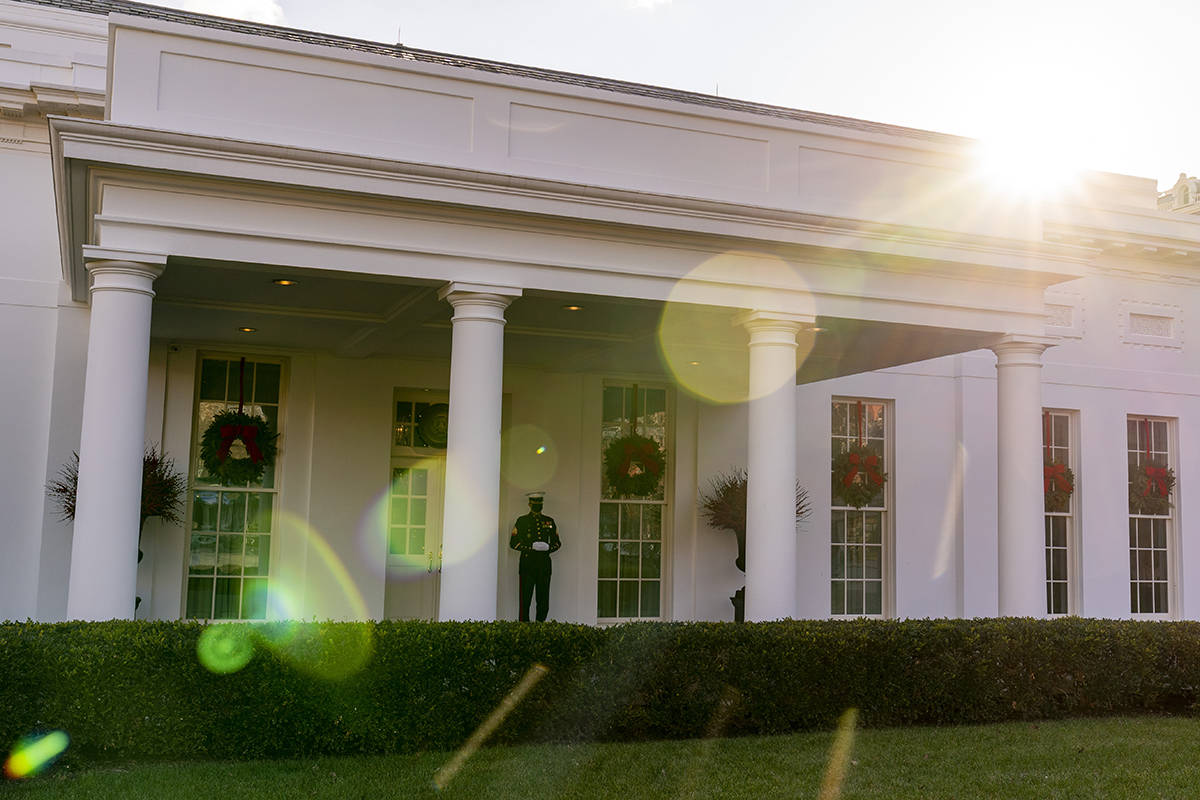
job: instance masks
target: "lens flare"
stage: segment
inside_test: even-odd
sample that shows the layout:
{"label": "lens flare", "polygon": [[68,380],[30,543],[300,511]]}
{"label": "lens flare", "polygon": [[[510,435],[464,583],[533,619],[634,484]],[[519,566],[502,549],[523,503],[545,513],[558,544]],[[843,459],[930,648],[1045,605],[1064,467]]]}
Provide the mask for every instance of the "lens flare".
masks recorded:
{"label": "lens flare", "polygon": [[201,634],[197,643],[197,656],[202,665],[210,671],[219,674],[229,674],[239,671],[247,665],[253,656],[255,632],[250,625],[243,623],[227,623],[208,626]]}
{"label": "lens flare", "polygon": [[502,477],[511,484],[522,489],[529,490],[544,486],[556,473],[558,462],[557,450],[550,435],[539,426],[521,423],[510,428],[502,434],[501,442],[502,462],[501,467]]}
{"label": "lens flare", "polygon": [[69,744],[69,737],[65,732],[58,730],[38,736],[25,738],[19,741],[7,760],[4,769],[6,776],[12,779],[21,779],[35,776],[45,770],[66,750]]}
{"label": "lens flare", "polygon": [[[770,254],[730,250],[701,263],[673,287],[660,319],[658,338],[660,357],[679,385],[698,398],[718,404],[736,404],[750,399],[748,384],[748,350],[745,330],[734,323],[739,311],[750,309],[778,311],[793,315],[816,317],[817,312],[812,294],[798,267]],[[807,358],[815,342],[813,335],[799,335],[798,340],[798,365]],[[721,291],[721,306],[710,305],[714,287]]]}
{"label": "lens flare", "polygon": [[343,680],[361,670],[373,655],[375,642],[373,626],[359,623],[311,623],[299,625],[290,639],[274,647],[274,651],[287,660],[298,669],[314,676],[332,681]]}
{"label": "lens flare", "polygon": [[855,736],[858,713],[858,708],[849,708],[841,716],[831,749],[829,761],[818,795],[818,800],[836,800],[840,798],[848,769]]}
{"label": "lens flare", "polygon": [[444,460],[431,458],[399,463],[393,466],[391,482],[382,487],[358,521],[357,536],[359,553],[366,566],[377,576],[395,580],[405,580],[430,567],[429,556],[436,545],[436,532],[440,527],[443,500],[441,490],[443,484]]}

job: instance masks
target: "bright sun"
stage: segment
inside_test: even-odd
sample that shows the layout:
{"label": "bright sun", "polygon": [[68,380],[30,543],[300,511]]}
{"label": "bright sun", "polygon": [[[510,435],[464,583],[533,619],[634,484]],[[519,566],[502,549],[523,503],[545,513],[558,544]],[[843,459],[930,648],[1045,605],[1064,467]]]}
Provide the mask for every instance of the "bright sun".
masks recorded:
{"label": "bright sun", "polygon": [[1073,161],[1070,152],[1047,138],[1038,139],[1017,136],[986,139],[979,142],[975,155],[977,173],[983,181],[1004,193],[1035,198],[1046,198],[1064,193],[1071,188],[1079,176],[1080,170]]}

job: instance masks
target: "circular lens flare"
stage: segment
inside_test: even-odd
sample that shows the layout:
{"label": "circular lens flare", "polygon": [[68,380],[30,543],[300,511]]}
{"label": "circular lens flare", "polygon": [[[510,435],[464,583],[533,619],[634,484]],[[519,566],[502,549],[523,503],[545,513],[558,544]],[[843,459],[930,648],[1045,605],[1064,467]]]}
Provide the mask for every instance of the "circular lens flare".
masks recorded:
{"label": "circular lens flare", "polygon": [[19,741],[6,761],[4,767],[5,775],[11,779],[22,779],[38,775],[51,765],[69,746],[69,737],[64,731],[56,730],[39,736],[27,737]]}
{"label": "circular lens flare", "polygon": [[[747,339],[745,329],[735,323],[736,316],[744,310],[765,308],[800,317],[816,317],[815,299],[797,267],[772,254],[742,251],[731,251],[708,258],[677,282],[664,306],[658,329],[660,358],[682,388],[700,399],[717,404],[735,404],[750,400]],[[801,333],[798,337],[797,364],[803,363],[811,352],[815,338]],[[709,304],[713,286],[721,287],[721,306]]]}
{"label": "circular lens flare", "polygon": [[254,630],[246,623],[226,623],[208,626],[201,634],[197,643],[197,656],[202,665],[208,670],[217,674],[229,674],[239,671],[247,665],[253,656],[254,650]]}
{"label": "circular lens flare", "polygon": [[507,429],[501,437],[502,462],[501,467],[502,477],[512,485],[525,490],[532,490],[546,485],[556,473],[558,462],[557,450],[548,432],[538,426],[530,424],[520,424]]}

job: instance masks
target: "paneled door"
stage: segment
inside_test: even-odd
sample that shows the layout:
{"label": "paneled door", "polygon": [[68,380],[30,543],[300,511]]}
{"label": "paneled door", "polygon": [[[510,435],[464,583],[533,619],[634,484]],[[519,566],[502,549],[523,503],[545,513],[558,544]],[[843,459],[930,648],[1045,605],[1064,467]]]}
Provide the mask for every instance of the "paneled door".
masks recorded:
{"label": "paneled door", "polygon": [[444,479],[444,458],[394,457],[391,462],[391,478],[388,497],[387,578],[385,593],[385,618],[436,620],[441,567],[441,525]]}

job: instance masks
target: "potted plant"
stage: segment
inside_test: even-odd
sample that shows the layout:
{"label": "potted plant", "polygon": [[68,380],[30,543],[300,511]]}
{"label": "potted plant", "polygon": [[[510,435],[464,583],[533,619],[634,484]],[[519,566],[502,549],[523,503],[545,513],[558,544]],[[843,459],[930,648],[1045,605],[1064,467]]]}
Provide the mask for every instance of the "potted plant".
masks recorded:
{"label": "potted plant", "polygon": [[[146,520],[155,516],[167,525],[178,525],[183,523],[183,496],[187,487],[186,476],[176,469],[173,461],[162,452],[149,447],[144,451],[137,561],[141,562],[143,555],[140,545],[142,532]],[[60,517],[64,522],[75,519],[79,472],[79,455],[74,451],[71,460],[59,470],[58,477],[47,484],[47,494],[57,505]],[[140,604],[142,598],[136,597],[135,608]]]}
{"label": "potted plant", "polygon": [[[738,468],[719,474],[710,480],[708,486],[700,495],[700,507],[702,518],[712,527],[731,531],[736,535],[738,551],[735,564],[740,571],[745,572],[747,501],[748,476],[745,469]],[[807,490],[797,482],[795,494],[795,518],[798,523],[811,514],[811,506]],[[744,621],[744,586],[730,598],[735,610],[735,621]]]}

